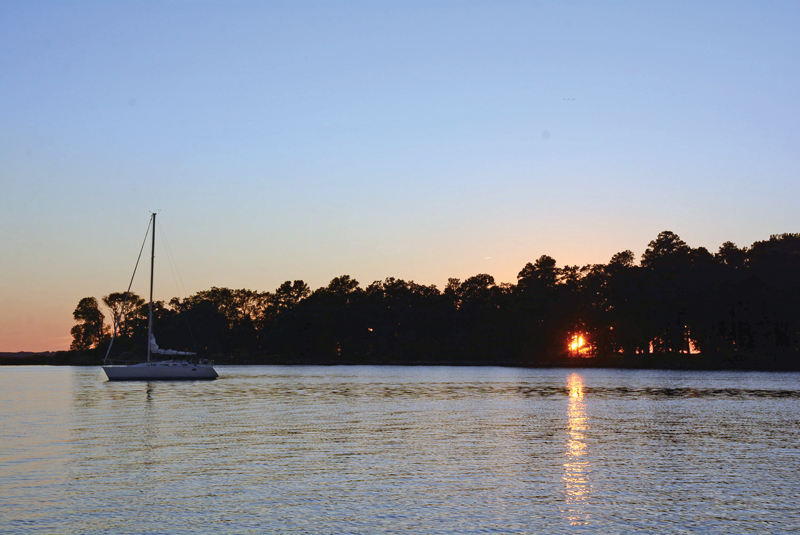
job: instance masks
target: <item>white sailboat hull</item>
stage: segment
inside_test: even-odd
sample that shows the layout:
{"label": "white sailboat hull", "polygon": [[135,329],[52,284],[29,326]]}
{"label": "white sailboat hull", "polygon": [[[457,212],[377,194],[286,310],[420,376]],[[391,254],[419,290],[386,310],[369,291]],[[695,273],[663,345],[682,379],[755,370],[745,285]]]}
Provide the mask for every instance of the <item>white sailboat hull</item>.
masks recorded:
{"label": "white sailboat hull", "polygon": [[103,366],[104,371],[109,380],[206,380],[215,379],[219,376],[211,364],[194,364],[183,361],[163,361],[120,366]]}

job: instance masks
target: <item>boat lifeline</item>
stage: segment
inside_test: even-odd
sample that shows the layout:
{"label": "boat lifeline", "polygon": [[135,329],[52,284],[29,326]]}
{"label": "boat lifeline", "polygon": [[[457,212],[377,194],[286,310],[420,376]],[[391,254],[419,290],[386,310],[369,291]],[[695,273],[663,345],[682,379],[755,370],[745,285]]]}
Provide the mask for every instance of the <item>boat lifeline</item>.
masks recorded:
{"label": "boat lifeline", "polygon": [[[152,212],[151,217],[152,232],[151,250],[150,296],[148,322],[148,338],[146,362],[133,364],[115,365],[106,364],[116,333],[122,311],[114,321],[114,331],[104,361],[103,369],[109,380],[187,380],[216,379],[218,375],[212,364],[206,361],[172,360],[151,360],[151,355],[178,356],[191,356],[196,354],[192,352],[177,351],[159,348],[153,334],[153,289],[155,246],[155,234],[156,214]],[[126,293],[122,308],[124,310],[130,288]]]}

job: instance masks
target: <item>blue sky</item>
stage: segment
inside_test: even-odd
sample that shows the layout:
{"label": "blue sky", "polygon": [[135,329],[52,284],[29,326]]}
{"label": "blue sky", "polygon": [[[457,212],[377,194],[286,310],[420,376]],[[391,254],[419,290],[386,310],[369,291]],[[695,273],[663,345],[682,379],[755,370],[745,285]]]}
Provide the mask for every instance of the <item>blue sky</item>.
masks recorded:
{"label": "blue sky", "polygon": [[[490,273],[499,282],[512,282],[524,264],[548,253],[562,265],[607,262],[614,253],[629,248],[639,256],[661,230],[673,230],[692,246],[715,250],[727,239],[741,245],[799,229],[800,5],[796,2],[387,2],[205,2],[188,0],[156,2],[0,2],[0,245],[0,351],[59,349],[69,345],[72,310],[80,299],[125,289],[150,213],[158,210],[187,294],[213,286],[273,290],[286,279],[302,279],[315,288],[344,273],[366,284],[390,276],[443,286],[448,278]],[[156,297],[166,299],[179,294],[164,262],[158,262]]]}

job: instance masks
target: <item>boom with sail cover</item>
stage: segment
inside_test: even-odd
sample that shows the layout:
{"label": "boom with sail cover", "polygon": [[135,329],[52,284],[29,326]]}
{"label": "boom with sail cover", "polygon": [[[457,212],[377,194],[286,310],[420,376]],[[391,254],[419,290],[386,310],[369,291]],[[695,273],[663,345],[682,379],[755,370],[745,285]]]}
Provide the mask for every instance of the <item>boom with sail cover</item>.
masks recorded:
{"label": "boom with sail cover", "polygon": [[197,354],[193,352],[189,352],[167,349],[161,349],[157,344],[154,336],[151,332],[149,345],[151,354],[170,355],[168,356],[179,355],[183,355],[188,356],[195,355]]}

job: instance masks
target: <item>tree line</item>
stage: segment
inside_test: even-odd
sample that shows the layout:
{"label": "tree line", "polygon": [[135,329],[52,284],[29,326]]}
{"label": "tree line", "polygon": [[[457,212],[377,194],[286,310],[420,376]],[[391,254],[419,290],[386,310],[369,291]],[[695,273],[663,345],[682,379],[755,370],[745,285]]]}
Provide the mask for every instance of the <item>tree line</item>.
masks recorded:
{"label": "tree line", "polygon": [[[312,291],[302,280],[286,281],[273,292],[213,287],[185,298],[154,303],[154,329],[160,346],[195,352],[222,362],[324,364],[444,364],[534,366],[567,365],[690,367],[741,367],[798,369],[800,357],[800,234],[780,234],[741,248],[727,241],[713,254],[703,247],[691,248],[673,232],[663,231],[650,243],[639,261],[629,249],[613,255],[607,264],[557,267],[556,260],[545,255],[521,268],[515,284],[497,283],[490,274],[478,274],[462,281],[451,277],[444,289],[389,277],[363,287],[347,274],[333,279],[327,286]],[[119,317],[114,354],[141,354],[145,347],[148,305],[141,297],[117,292],[101,298],[111,317]],[[87,296],[75,307],[72,352],[103,355],[112,333],[96,298]]]}

